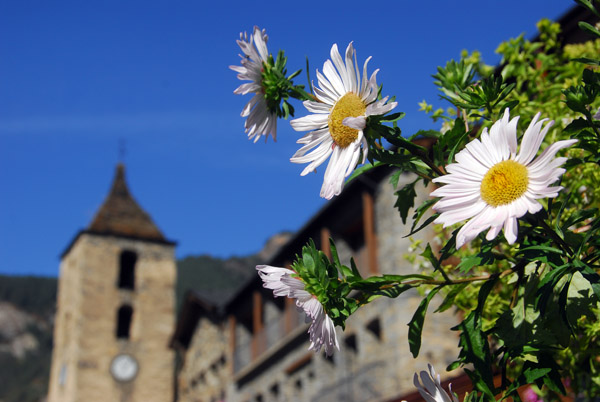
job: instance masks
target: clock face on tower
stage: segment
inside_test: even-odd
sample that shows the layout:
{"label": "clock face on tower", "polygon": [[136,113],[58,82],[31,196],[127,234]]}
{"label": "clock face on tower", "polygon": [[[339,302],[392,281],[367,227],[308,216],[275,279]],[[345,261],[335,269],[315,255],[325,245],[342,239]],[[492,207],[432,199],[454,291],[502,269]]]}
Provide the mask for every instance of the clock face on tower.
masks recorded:
{"label": "clock face on tower", "polygon": [[137,360],[133,356],[126,354],[118,354],[112,361],[110,367],[110,371],[114,378],[118,381],[124,382],[131,381],[136,375],[138,371],[139,367]]}

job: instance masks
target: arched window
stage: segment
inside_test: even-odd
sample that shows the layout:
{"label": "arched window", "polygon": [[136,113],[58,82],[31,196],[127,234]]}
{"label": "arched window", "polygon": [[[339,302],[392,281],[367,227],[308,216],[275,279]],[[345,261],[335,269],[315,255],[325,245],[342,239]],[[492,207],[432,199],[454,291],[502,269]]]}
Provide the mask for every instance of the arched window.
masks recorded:
{"label": "arched window", "polygon": [[132,306],[127,305],[123,305],[118,309],[117,316],[117,324],[116,337],[119,338],[129,339],[130,335],[130,330],[133,312]]}
{"label": "arched window", "polygon": [[137,259],[137,255],[135,252],[126,250],[121,253],[120,258],[120,265],[118,287],[121,289],[130,289],[132,290],[136,287],[134,286],[135,280],[135,266]]}

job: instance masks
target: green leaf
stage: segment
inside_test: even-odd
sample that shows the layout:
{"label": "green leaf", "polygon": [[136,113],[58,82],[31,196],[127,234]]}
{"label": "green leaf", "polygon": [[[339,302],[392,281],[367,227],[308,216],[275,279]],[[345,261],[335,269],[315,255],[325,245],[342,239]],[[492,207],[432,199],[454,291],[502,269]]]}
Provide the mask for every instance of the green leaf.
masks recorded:
{"label": "green leaf", "polygon": [[409,327],[408,341],[410,350],[414,358],[418,356],[421,344],[421,336],[426,312],[430,301],[441,288],[440,286],[431,290],[421,302],[408,325]]}
{"label": "green leaf", "polygon": [[461,273],[466,273],[472,269],[473,267],[482,265],[482,257],[479,255],[472,255],[464,258],[462,258],[461,262],[458,264],[457,269],[459,269]]}
{"label": "green leaf", "polygon": [[545,314],[546,307],[549,300],[554,294],[554,288],[560,279],[571,270],[571,264],[566,264],[556,268],[551,271],[544,276],[539,284],[538,290],[536,296],[535,309],[540,311],[542,315]]}
{"label": "green leaf", "polygon": [[595,36],[600,37],[600,31],[593,26],[588,23],[584,22],[585,21],[580,21],[578,24],[580,28],[586,31]]}
{"label": "green leaf", "polygon": [[531,246],[520,249],[517,253],[517,256],[521,256],[528,261],[538,261],[542,262],[547,263],[555,267],[563,265],[563,260],[561,257],[565,254],[562,250],[546,245],[537,245],[535,246]]}
{"label": "green leaf", "polygon": [[486,281],[481,287],[478,294],[478,305],[475,311],[478,318],[483,311],[486,300],[489,294],[495,285],[499,277],[495,276]]}
{"label": "green leaf", "polygon": [[566,391],[562,383],[562,379],[559,373],[561,369],[550,354],[545,353],[540,356],[539,367],[549,367],[552,369],[543,378],[543,383],[551,390],[555,392],[560,394],[565,395]]}
{"label": "green leaf", "polygon": [[525,379],[527,384],[532,384],[538,379],[544,376],[551,371],[551,368],[536,368],[528,367],[523,373],[523,375]]}
{"label": "green leaf", "polygon": [[457,285],[453,285],[451,290],[446,296],[443,301],[440,305],[434,312],[441,312],[445,311],[454,305],[454,300],[458,294],[464,290],[469,283],[464,283]]}
{"label": "green leaf", "polygon": [[370,302],[380,297],[384,296],[390,298],[395,298],[406,291],[413,288],[413,286],[406,284],[398,284],[393,286],[375,291],[373,294],[368,297],[367,302]]}
{"label": "green leaf", "polygon": [[416,195],[415,186],[418,180],[418,179],[410,183],[406,184],[403,188],[395,192],[397,199],[394,207],[397,208],[400,214],[403,224],[406,224],[406,220],[410,209],[413,208]]}
{"label": "green leaf", "polygon": [[448,164],[452,163],[455,154],[457,150],[461,146],[463,142],[468,136],[469,132],[465,131],[464,122],[461,118],[456,119],[455,128],[458,124],[460,128],[459,130],[453,129],[452,132],[457,132],[448,140],[452,139],[452,140],[447,159]]}
{"label": "green leaf", "polygon": [[314,260],[313,257],[310,252],[304,252],[304,249],[303,252],[303,256],[302,260],[304,268],[311,274],[314,276],[315,272],[316,265]]}
{"label": "green leaf", "polygon": [[600,302],[600,275],[593,270],[593,269],[586,265],[581,272],[582,276],[587,280],[593,290],[598,302]]}
{"label": "green leaf", "polygon": [[401,170],[397,170],[393,172],[389,179],[390,185],[391,183],[394,189],[396,189],[397,188],[400,177],[402,175],[402,171]]}
{"label": "green leaf", "polygon": [[379,284],[384,283],[388,283],[390,284],[395,283],[399,283],[411,279],[416,279],[429,280],[433,279],[429,276],[420,274],[410,274],[406,275],[390,275],[372,276],[361,281],[364,283],[377,283]]}
{"label": "green leaf", "polygon": [[590,248],[588,243],[592,237],[592,236],[596,236],[598,231],[600,228],[600,218],[596,218],[595,220],[591,222],[591,227],[587,231],[583,240],[581,241],[580,246],[576,253],[576,257],[578,257],[583,253],[584,249]]}
{"label": "green leaf", "polygon": [[425,249],[421,254],[421,256],[425,257],[432,265],[436,270],[440,271],[443,277],[447,279],[447,275],[443,269],[440,262],[447,258],[447,253],[446,255],[443,248],[442,250],[442,254],[439,259],[435,257],[433,252],[429,243],[428,243]]}
{"label": "green leaf", "polygon": [[437,199],[433,198],[425,201],[419,206],[415,210],[413,217],[413,224],[411,228],[411,232],[405,237],[411,236],[413,234],[417,232],[427,225],[437,217],[437,214],[434,214],[434,216],[427,219],[427,221],[417,229],[415,229],[416,226],[425,213],[428,211],[431,206],[437,202]]}
{"label": "green leaf", "polygon": [[594,5],[593,5],[592,1],[588,0],[574,0],[578,3],[586,8],[590,11],[594,13],[595,15],[600,17],[600,13],[596,10]]}
{"label": "green leaf", "polygon": [[396,113],[390,114],[385,116],[378,121],[382,122],[395,122],[405,117],[405,113],[403,112],[398,112]]}
{"label": "green leaf", "polygon": [[573,61],[580,62],[585,64],[592,65],[600,65],[600,60],[588,58],[586,57],[580,57],[582,58],[576,58],[571,60]]}
{"label": "green leaf", "polygon": [[339,267],[339,266],[343,265],[340,262],[336,247],[333,239],[331,238],[329,238],[330,250],[332,256],[332,260],[335,265]]}
{"label": "green leaf", "polygon": [[422,137],[427,138],[436,138],[440,137],[441,133],[439,131],[435,130],[420,130],[411,136],[411,139],[422,138]]}
{"label": "green leaf", "polygon": [[353,180],[364,173],[368,172],[374,168],[384,164],[380,162],[376,162],[372,164],[371,163],[367,164],[364,165],[354,170],[354,171],[351,175],[346,181],[346,185]]}
{"label": "green leaf", "polygon": [[566,304],[566,315],[568,322],[575,326],[577,322],[582,316],[594,317],[595,315],[591,308],[598,305],[598,300],[590,283],[580,272],[575,272],[572,277],[568,288]]}
{"label": "green leaf", "polygon": [[471,364],[475,367],[473,371],[465,369],[472,381],[475,388],[485,394],[489,397],[494,398],[494,390],[492,367],[492,360],[487,339],[487,335],[483,332],[481,326],[482,323],[473,310],[461,323],[452,329],[460,332],[459,345],[461,349],[459,356],[460,361],[464,364]]}
{"label": "green leaf", "polygon": [[[465,125],[463,120],[459,117],[454,122],[453,128],[442,135],[438,141],[433,146],[433,152],[436,163],[441,164],[451,163],[455,152],[457,148],[462,142],[465,137],[466,139]],[[449,152],[449,155],[446,157],[444,152]]]}
{"label": "green leaf", "polygon": [[[413,223],[411,230],[407,235],[403,236],[405,238],[409,237],[418,232],[429,225],[431,223],[440,215],[438,214],[434,214],[425,220],[419,227],[415,229],[414,227],[416,222],[416,219]],[[413,217],[414,219],[414,214]]]}

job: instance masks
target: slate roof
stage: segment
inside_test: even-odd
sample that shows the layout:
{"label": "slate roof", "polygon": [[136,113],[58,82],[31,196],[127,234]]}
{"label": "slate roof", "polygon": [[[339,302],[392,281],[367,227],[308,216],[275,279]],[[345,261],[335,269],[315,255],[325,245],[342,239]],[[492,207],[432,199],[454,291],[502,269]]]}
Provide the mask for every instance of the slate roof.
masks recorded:
{"label": "slate roof", "polygon": [[65,250],[61,255],[61,259],[68,253],[79,237],[83,234],[90,234],[106,236],[116,236],[159,243],[175,245],[176,243],[166,239],[162,233],[155,224],[147,212],[142,209],[132,196],[126,183],[125,176],[125,168],[123,164],[119,163],[116,168],[115,176],[109,193],[90,224],[86,229],[79,232],[73,239]]}
{"label": "slate roof", "polygon": [[165,237],[154,223],[151,218],[139,205],[131,195],[127,186],[125,179],[125,168],[123,164],[118,164],[116,170],[115,177],[110,192],[87,229],[87,231],[99,234],[114,235],[156,241],[165,241]]}

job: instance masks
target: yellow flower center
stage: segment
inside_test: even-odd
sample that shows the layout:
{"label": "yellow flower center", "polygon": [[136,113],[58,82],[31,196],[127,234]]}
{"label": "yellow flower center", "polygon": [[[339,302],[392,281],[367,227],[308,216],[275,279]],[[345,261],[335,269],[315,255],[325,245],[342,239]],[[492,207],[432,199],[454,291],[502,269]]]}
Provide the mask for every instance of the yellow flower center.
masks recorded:
{"label": "yellow flower center", "polygon": [[485,175],[482,181],[480,189],[482,199],[489,205],[495,207],[508,204],[522,196],[526,192],[528,184],[528,175],[527,168],[523,165],[512,160],[507,160],[494,165]]}
{"label": "yellow flower center", "polygon": [[328,123],[330,133],[336,144],[342,148],[345,148],[355,141],[358,136],[358,130],[348,127],[343,124],[343,120],[348,117],[356,117],[364,115],[366,110],[366,106],[359,96],[351,92],[349,92],[339,99],[331,110]]}

